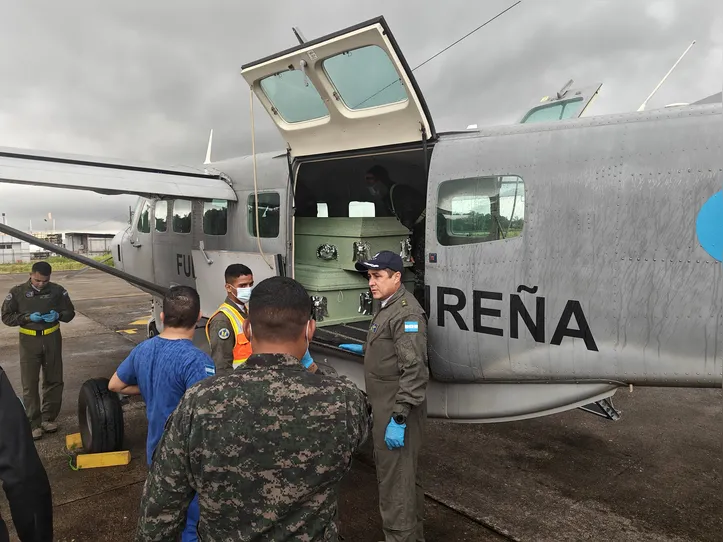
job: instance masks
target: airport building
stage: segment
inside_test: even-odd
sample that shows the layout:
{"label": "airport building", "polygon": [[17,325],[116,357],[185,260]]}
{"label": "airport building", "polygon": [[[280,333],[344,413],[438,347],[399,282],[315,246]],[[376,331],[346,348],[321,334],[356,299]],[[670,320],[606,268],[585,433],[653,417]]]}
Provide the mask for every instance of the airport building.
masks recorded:
{"label": "airport building", "polygon": [[65,248],[77,253],[91,256],[100,255],[111,251],[111,242],[115,234],[101,233],[65,232]]}
{"label": "airport building", "polygon": [[0,264],[7,263],[25,263],[30,261],[31,257],[30,246],[28,243],[22,242],[12,237],[6,235],[0,234]]}

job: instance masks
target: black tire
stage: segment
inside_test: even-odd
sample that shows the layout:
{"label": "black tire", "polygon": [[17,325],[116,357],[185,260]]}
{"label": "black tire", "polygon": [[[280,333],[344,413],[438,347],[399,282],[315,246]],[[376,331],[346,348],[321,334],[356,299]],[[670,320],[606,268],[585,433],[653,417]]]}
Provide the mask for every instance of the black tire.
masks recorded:
{"label": "black tire", "polygon": [[86,453],[101,453],[121,450],[123,446],[124,432],[124,427],[122,407],[118,395],[108,390],[109,379],[105,378],[88,379],[81,387],[78,404],[78,417],[83,448]]}

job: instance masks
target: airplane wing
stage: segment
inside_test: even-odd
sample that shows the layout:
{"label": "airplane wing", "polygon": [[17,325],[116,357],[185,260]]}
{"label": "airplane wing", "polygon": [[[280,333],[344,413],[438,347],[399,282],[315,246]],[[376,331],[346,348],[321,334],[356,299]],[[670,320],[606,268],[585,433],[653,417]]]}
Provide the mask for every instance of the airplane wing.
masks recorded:
{"label": "airplane wing", "polygon": [[157,166],[146,164],[137,164],[111,159],[0,147],[0,182],[91,191],[109,195],[128,194],[146,197],[157,197],[166,196],[208,200],[213,199],[236,201],[237,197],[230,184],[223,179],[220,173],[180,166]]}

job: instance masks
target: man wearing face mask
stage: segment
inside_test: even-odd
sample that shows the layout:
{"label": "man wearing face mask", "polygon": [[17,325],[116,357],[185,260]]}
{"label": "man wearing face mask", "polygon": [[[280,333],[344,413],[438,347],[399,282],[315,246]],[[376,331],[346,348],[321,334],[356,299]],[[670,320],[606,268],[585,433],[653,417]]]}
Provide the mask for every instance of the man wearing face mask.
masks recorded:
{"label": "man wearing face mask", "polygon": [[415,275],[414,297],[424,307],[424,273],[426,209],[426,199],[424,195],[409,185],[393,183],[386,169],[379,165],[375,165],[366,172],[365,179],[368,189],[375,201],[381,202],[389,213],[398,219],[401,224],[411,231],[412,256],[414,260],[413,270]]}
{"label": "man wearing face mask", "polygon": [[209,320],[206,326],[206,334],[210,345],[211,355],[216,367],[216,375],[229,374],[232,370],[245,362],[252,352],[250,342],[246,337],[243,331],[243,323],[248,317],[248,311],[247,306],[254,283],[252,271],[246,266],[242,264],[230,264],[225,271],[225,288],[227,296],[224,302]]}

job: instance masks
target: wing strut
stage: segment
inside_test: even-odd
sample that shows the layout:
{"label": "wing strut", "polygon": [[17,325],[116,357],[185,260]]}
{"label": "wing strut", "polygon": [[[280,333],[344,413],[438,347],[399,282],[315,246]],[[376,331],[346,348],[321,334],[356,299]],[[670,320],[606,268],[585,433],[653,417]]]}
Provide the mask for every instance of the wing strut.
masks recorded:
{"label": "wing strut", "polygon": [[140,288],[157,294],[164,297],[168,290],[164,287],[127,273],[71,251],[67,249],[46,241],[37,238],[31,235],[4,224],[0,224],[0,232],[21,240],[41,247],[47,250],[58,254],[88,266],[110,274],[128,282]]}

